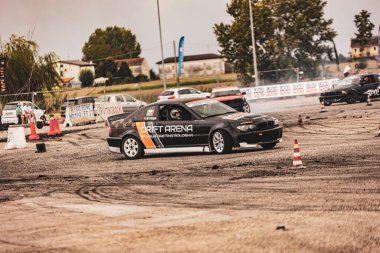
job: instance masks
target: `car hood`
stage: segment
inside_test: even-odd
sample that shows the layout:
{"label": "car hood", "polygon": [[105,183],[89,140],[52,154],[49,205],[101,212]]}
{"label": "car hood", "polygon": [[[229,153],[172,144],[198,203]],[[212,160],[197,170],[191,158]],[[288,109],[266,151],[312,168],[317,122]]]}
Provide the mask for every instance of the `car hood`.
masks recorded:
{"label": "car hood", "polygon": [[215,116],[214,117],[210,117],[210,119],[217,119],[222,121],[226,121],[232,123],[238,124],[245,123],[254,123],[272,120],[274,119],[270,116],[258,114],[253,114],[240,112],[236,112],[231,114]]}
{"label": "car hood", "polygon": [[348,90],[356,88],[359,85],[341,85],[343,86],[338,86],[323,93],[330,92],[335,92],[339,93],[344,90]]}
{"label": "car hood", "polygon": [[243,96],[241,95],[232,95],[228,96],[214,97],[212,97],[210,98],[221,102],[226,101],[228,101],[238,99],[242,99]]}

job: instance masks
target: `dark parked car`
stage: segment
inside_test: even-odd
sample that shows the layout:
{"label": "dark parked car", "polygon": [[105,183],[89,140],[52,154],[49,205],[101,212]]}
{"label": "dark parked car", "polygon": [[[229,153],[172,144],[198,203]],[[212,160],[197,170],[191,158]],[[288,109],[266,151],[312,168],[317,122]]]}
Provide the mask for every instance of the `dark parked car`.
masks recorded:
{"label": "dark parked car", "polygon": [[342,102],[351,103],[355,103],[359,101],[363,102],[367,100],[368,94],[373,98],[380,97],[379,87],[380,83],[378,74],[363,74],[359,75],[355,75],[341,80],[341,84],[332,89],[322,93],[319,98],[320,102],[328,106],[334,103]]}
{"label": "dark parked car", "polygon": [[265,149],[271,149],[282,139],[282,128],[279,124],[278,120],[269,116],[238,112],[234,109],[222,103],[212,99],[206,99],[196,100],[192,99],[166,100],[148,105],[131,114],[119,114],[108,118],[109,132],[109,137],[107,140],[110,150],[114,152],[123,153],[127,159],[134,159],[142,157],[145,149],[166,149],[182,147],[207,147],[219,154],[231,152],[233,147],[261,145]]}
{"label": "dark parked car", "polygon": [[250,112],[250,107],[245,98],[244,97],[245,93],[242,93],[239,88],[235,87],[231,87],[227,86],[229,87],[222,87],[214,88],[211,93],[211,98],[215,100],[219,101],[233,108],[238,111],[243,112]]}
{"label": "dark parked car", "polygon": [[61,117],[64,118],[65,118],[66,108],[68,105],[77,105],[89,103],[93,104],[94,107],[96,101],[97,103],[98,97],[92,96],[83,96],[85,97],[81,97],[66,99],[64,102],[61,107]]}

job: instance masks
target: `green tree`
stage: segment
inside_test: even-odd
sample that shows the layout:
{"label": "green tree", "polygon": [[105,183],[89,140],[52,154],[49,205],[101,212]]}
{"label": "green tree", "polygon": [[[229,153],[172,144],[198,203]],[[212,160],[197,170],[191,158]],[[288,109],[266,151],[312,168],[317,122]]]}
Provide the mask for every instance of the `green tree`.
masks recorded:
{"label": "green tree", "polygon": [[[6,94],[16,94],[34,92],[46,90],[50,90],[58,83],[59,75],[54,66],[57,60],[57,56],[55,54],[51,53],[44,55],[40,55],[38,51],[38,46],[36,42],[27,39],[21,36],[12,35],[7,43],[1,45],[1,49],[0,53],[6,60]],[[3,103],[6,99],[11,100],[30,99],[30,96],[24,95],[19,95],[15,97],[5,97]],[[40,93],[36,99],[43,102],[43,98]]]}
{"label": "green tree", "polygon": [[354,21],[358,31],[355,35],[356,36],[355,40],[359,43],[360,47],[360,52],[362,53],[364,49],[365,45],[367,45],[370,41],[372,37],[372,31],[375,26],[374,25],[369,19],[371,14],[367,11],[363,9],[360,13],[354,16]]}
{"label": "green tree", "polygon": [[127,63],[126,62],[122,62],[117,72],[118,76],[119,77],[120,77],[123,82],[131,82],[132,79],[133,81],[133,76],[131,71]]}
{"label": "green tree", "polygon": [[117,65],[113,59],[112,58],[108,58],[103,61],[100,61],[97,66],[95,71],[96,77],[109,77],[110,74],[113,78],[114,77],[118,76],[117,69]]}
{"label": "green tree", "polygon": [[159,80],[159,78],[155,71],[152,69],[150,69],[149,74],[150,81],[151,80]]}
{"label": "green tree", "polygon": [[79,79],[82,83],[82,86],[85,87],[89,87],[93,85],[94,79],[94,74],[91,70],[85,69],[80,72]]}
{"label": "green tree", "polygon": [[[320,0],[253,0],[253,21],[255,29],[256,49],[258,68],[259,71],[299,67],[308,75],[317,75],[317,66],[320,62],[323,55],[327,55],[331,60],[333,51],[332,46],[332,40],[337,35],[331,27],[333,19],[323,19],[326,1]],[[235,71],[238,73],[241,80],[246,83],[250,80],[253,73],[252,58],[252,45],[250,27],[249,0],[232,0],[227,6],[227,13],[232,16],[232,23],[228,24],[219,23],[214,26],[214,30],[218,43],[222,49],[221,54],[230,62],[234,64]]]}
{"label": "green tree", "polygon": [[109,57],[116,59],[129,58],[136,58],[140,56],[141,50],[140,44],[137,42],[136,37],[130,30],[122,27],[112,26],[114,27],[108,27],[104,30],[99,28],[95,30],[95,32],[91,34],[88,40],[82,48],[83,56],[83,61],[93,61],[97,63]]}

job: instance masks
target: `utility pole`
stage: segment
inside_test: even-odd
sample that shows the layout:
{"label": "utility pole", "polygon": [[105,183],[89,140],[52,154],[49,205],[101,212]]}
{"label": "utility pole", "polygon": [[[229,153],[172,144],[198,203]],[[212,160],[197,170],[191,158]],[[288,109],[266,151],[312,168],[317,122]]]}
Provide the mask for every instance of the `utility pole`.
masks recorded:
{"label": "utility pole", "polygon": [[159,0],[157,0],[158,17],[159,27],[160,40],[161,50],[162,65],[163,81],[164,91],[166,88],[166,76],[164,60],[163,46],[162,37],[161,22],[160,15]]}
{"label": "utility pole", "polygon": [[255,81],[255,85],[253,86],[259,86],[260,84],[260,80],[259,74],[257,68],[256,50],[254,32],[253,20],[252,11],[252,5],[251,0],[248,0],[249,4],[250,17],[251,27],[252,46],[253,54],[253,62]]}

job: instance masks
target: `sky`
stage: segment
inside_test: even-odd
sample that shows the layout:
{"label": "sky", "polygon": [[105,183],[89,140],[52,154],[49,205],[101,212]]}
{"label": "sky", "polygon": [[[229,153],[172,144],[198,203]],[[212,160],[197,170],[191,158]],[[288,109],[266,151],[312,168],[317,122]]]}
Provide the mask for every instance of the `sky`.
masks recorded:
{"label": "sky", "polygon": [[[0,0],[0,38],[2,42],[7,41],[12,34],[22,35],[33,39],[39,45],[41,54],[55,52],[61,60],[77,60],[82,58],[82,47],[92,33],[98,28],[105,28],[109,26],[117,26],[129,28],[136,36],[142,48],[141,57],[146,57],[150,65],[155,69],[155,63],[161,59],[160,43],[158,23],[157,0],[63,0]],[[213,30],[214,23],[229,23],[232,19],[226,12],[226,6],[229,0],[159,0],[164,48],[164,58],[174,56],[173,41],[177,43],[181,36],[185,36],[185,55],[209,53],[218,53],[219,48]],[[333,28],[337,31],[338,35],[335,41],[337,45],[338,53],[348,56],[350,45],[350,38],[354,37],[356,30],[353,20],[355,15],[364,9],[371,13],[371,21],[375,24],[374,35],[376,35],[380,24],[380,0],[327,0],[327,5],[325,9],[325,17],[334,19]]]}

